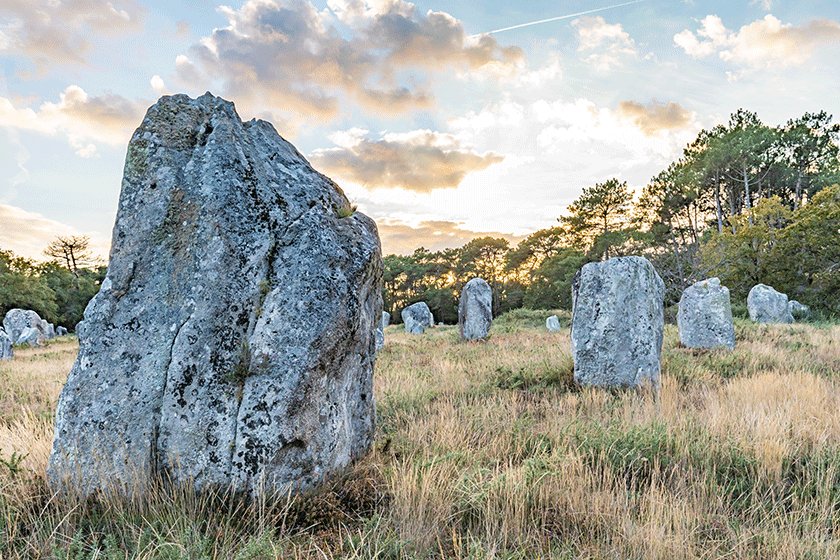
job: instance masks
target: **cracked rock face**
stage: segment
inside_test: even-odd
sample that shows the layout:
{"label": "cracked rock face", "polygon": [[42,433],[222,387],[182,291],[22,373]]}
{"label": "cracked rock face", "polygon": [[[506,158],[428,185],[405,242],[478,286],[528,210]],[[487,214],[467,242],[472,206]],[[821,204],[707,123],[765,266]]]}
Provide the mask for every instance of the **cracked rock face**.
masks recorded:
{"label": "cracked rock face", "polygon": [[487,337],[492,323],[492,290],[485,280],[478,278],[472,278],[463,288],[459,302],[459,335],[461,340],[479,340]]}
{"label": "cracked rock face", "polygon": [[241,122],[232,103],[208,94],[194,100],[184,95],[165,97],[152,106],[129,142],[107,276],[77,329],[81,349],[58,402],[54,442],[48,472],[54,488],[74,487],[85,495],[101,488],[141,494],[150,477],[161,475],[198,488],[229,487],[248,492],[307,488],[340,470],[370,449],[376,421],[372,382],[375,354],[375,332],[381,321],[382,260],[377,229],[372,219],[353,211],[340,188],[318,172],[265,121]]}
{"label": "cracked rock face", "polygon": [[731,350],[735,345],[735,336],[731,308],[729,289],[721,284],[717,276],[709,279],[698,281],[684,291],[678,306],[677,321],[680,341],[683,345],[693,348],[710,348],[725,346]]}
{"label": "cracked rock face", "polygon": [[651,263],[642,257],[631,256],[613,258],[603,262],[588,263],[579,270],[573,281],[573,313],[571,337],[575,382],[584,385],[645,389],[659,392],[661,364],[660,360],[664,329],[664,284]]}

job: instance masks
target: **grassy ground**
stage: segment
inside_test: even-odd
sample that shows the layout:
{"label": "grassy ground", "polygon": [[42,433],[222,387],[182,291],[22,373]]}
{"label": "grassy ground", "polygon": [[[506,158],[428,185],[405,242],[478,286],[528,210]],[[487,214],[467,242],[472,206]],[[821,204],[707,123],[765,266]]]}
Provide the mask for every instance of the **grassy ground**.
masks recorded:
{"label": "grassy ground", "polygon": [[437,327],[423,336],[404,335],[400,326],[390,326],[375,369],[379,419],[375,450],[342,478],[306,494],[246,504],[226,495],[196,495],[176,489],[152,489],[141,503],[104,497],[83,502],[51,496],[44,480],[56,398],[77,350],[73,340],[56,341],[44,350],[17,350],[14,362],[0,362],[0,558],[371,558],[531,559],[536,558],[672,559],[691,558],[840,558],[840,325],[757,325],[738,320],[736,351],[697,351],[680,347],[674,326],[666,326],[660,399],[574,387],[568,334],[546,332],[543,314],[520,313],[496,321],[487,342],[458,344],[456,327]]}

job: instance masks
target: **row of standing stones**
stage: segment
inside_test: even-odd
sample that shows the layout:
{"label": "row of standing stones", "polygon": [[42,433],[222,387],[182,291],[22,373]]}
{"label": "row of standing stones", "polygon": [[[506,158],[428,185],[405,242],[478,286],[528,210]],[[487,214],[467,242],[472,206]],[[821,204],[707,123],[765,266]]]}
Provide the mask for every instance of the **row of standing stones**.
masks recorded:
{"label": "row of standing stones", "polygon": [[[242,122],[231,103],[208,93],[194,100],[184,95],[164,97],[151,107],[129,143],[107,275],[76,329],[80,350],[59,398],[48,476],[53,489],[87,495],[103,490],[141,496],[152,479],[191,485],[194,489],[225,488],[253,496],[308,488],[343,470],[372,446],[376,412],[372,378],[376,353],[384,342],[383,328],[391,317],[382,310],[382,257],[376,224],[353,209],[340,187],[311,167],[302,155],[265,121]],[[647,259],[627,257],[584,265],[574,279],[572,338],[576,380],[581,384],[658,388],[663,328],[663,283]],[[460,338],[471,341],[486,337],[491,323],[492,290],[483,279],[469,281],[458,305]],[[431,327],[433,317],[424,302],[402,310],[407,333]]]}
{"label": "row of standing stones", "polygon": [[[573,314],[571,330],[571,341],[576,380],[579,384],[612,387],[626,387],[658,391],[660,382],[661,352],[664,328],[664,311],[663,306],[664,284],[649,261],[641,257],[621,257],[598,263],[588,263],[578,272],[573,281]],[[681,344],[693,348],[724,347],[734,350],[735,338],[729,290],[715,277],[695,283],[684,291],[678,306],[677,322]],[[489,285],[477,278],[466,285],[459,307],[459,324],[462,339],[485,338],[491,321]],[[792,323],[796,314],[801,316],[808,313],[808,308],[767,286],[760,284],[753,287],[748,296],[748,307],[752,320],[759,322]],[[425,303],[419,302],[403,310],[406,332],[418,334],[424,331],[415,317],[424,318],[430,314]],[[546,327],[551,333],[561,330],[558,316],[547,317]],[[476,297],[472,282],[480,282],[487,287],[486,300]],[[470,323],[479,313],[468,311],[474,307],[481,310],[480,328],[473,328]]]}
{"label": "row of standing stones", "polygon": [[[472,278],[463,288],[459,302],[459,339],[467,341],[472,341],[484,339],[488,336],[492,321],[492,290],[487,282],[480,278]],[[425,302],[418,302],[403,308],[401,315],[406,333],[415,335],[424,334],[426,329],[434,326],[434,316]],[[383,312],[383,322],[377,336],[381,335],[382,329],[388,324],[390,316],[387,312]],[[384,336],[381,343],[384,345]]]}
{"label": "row of standing stones", "polygon": [[34,311],[15,308],[8,311],[3,320],[3,325],[0,329],[0,359],[14,359],[13,345],[27,345],[33,347],[39,347],[43,345],[44,341],[68,334],[67,330],[61,326],[57,327],[43,319]]}

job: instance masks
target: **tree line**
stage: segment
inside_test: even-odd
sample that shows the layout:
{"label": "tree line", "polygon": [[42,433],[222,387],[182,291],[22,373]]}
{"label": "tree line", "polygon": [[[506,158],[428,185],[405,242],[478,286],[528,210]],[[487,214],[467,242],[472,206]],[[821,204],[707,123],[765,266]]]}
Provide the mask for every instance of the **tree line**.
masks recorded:
{"label": "tree line", "polygon": [[[730,290],[735,303],[744,301],[752,285],[765,283],[812,307],[834,315],[840,314],[840,181],[839,127],[826,112],[808,113],[777,128],[764,125],[755,113],[740,109],[724,124],[700,132],[678,160],[652,178],[635,200],[627,184],[614,178],[584,189],[554,227],[536,231],[513,248],[505,238],[479,237],[458,248],[432,252],[420,247],[412,254],[384,256],[384,306],[396,322],[403,307],[425,300],[437,320],[453,324],[458,318],[458,298],[465,283],[476,276],[486,279],[493,291],[493,315],[521,307],[536,309],[571,309],[571,280],[582,265],[616,256],[643,255],[651,261],[666,284],[666,306],[677,303],[683,290],[695,281],[717,275]],[[44,250],[49,260],[41,264],[0,249],[0,318],[12,307],[32,308],[47,320],[72,330],[105,277],[106,267],[92,262],[86,237],[59,237]]]}
{"label": "tree line", "polygon": [[89,238],[83,236],[59,237],[47,246],[43,253],[51,260],[39,263],[31,259],[15,255],[12,251],[0,249],[0,321],[10,309],[19,308],[36,311],[42,319],[73,331],[77,323],[82,320],[84,310],[88,302],[98,291],[107,271],[107,267],[94,261],[89,250]]}
{"label": "tree line", "polygon": [[666,284],[666,306],[677,303],[684,289],[698,280],[717,275],[730,290],[734,303],[743,302],[751,286],[762,282],[830,315],[840,313],[840,177],[838,150],[839,127],[826,112],[810,113],[774,128],[762,123],[757,114],[742,109],[732,114],[727,124],[701,131],[678,159],[651,179],[635,201],[627,183],[614,178],[584,189],[555,227],[539,230],[512,248],[506,239],[487,237],[475,239],[460,248],[431,252],[421,247],[409,256],[389,255],[385,257],[384,308],[397,320],[402,308],[416,301],[426,301],[438,321],[457,322],[457,301],[464,284],[477,275],[492,286],[494,315],[520,306],[535,309],[571,309],[571,280],[583,264],[616,256],[643,255],[651,261]]}

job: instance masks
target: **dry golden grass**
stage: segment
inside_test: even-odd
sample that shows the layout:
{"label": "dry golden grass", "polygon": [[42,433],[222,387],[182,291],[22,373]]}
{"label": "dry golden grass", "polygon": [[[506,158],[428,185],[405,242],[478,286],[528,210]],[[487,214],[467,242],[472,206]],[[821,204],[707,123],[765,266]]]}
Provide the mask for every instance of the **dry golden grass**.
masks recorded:
{"label": "dry golden grass", "polygon": [[111,499],[83,505],[51,498],[43,481],[52,429],[51,408],[72,361],[73,343],[20,353],[13,363],[0,364],[4,385],[0,407],[9,417],[0,427],[0,446],[7,461],[10,453],[29,454],[17,475],[0,464],[3,493],[0,544],[2,558],[72,557],[77,558],[461,558],[465,559],[564,558],[667,559],[724,558],[840,558],[840,325],[767,326],[738,322],[736,350],[698,351],[680,347],[674,327],[668,326],[663,352],[663,377],[660,398],[573,387],[568,333],[551,334],[540,328],[494,328],[487,342],[458,343],[456,327],[433,328],[423,336],[406,336],[399,325],[386,328],[386,345],[377,358],[375,388],[380,415],[375,449],[342,479],[295,498],[279,498],[246,505],[229,496],[196,496],[180,490],[157,489],[140,504]]}

